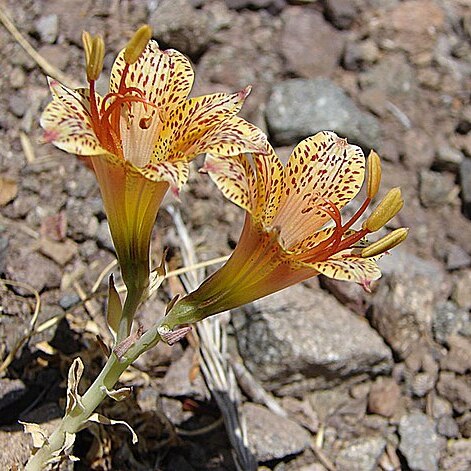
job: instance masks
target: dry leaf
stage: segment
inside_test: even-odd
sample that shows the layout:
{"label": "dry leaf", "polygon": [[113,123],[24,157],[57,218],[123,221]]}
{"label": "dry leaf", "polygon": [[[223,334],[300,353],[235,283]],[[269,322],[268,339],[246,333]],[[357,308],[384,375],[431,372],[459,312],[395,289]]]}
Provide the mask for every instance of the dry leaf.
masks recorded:
{"label": "dry leaf", "polygon": [[6,177],[0,176],[0,206],[4,206],[14,199],[18,192],[18,187],[16,181],[12,179]]}

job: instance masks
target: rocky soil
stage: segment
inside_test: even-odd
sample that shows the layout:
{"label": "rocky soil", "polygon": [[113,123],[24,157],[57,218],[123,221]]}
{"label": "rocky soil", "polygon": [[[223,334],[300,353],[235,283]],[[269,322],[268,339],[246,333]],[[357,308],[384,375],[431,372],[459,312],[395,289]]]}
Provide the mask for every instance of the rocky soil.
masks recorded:
{"label": "rocky soil", "polygon": [[[471,6],[468,0],[247,0],[81,0],[5,0],[5,10],[37,51],[76,84],[84,80],[81,30],[104,34],[107,46],[104,71],[108,73],[115,54],[138,25],[149,22],[162,46],[180,49],[192,59],[198,77],[193,94],[237,90],[249,84],[254,85],[243,115],[264,129],[284,159],[299,140],[322,129],[334,130],[366,149],[374,147],[384,160],[383,194],[392,187],[401,185],[407,204],[390,227],[410,226],[410,239],[382,261],[384,275],[367,295],[360,287],[320,278],[271,296],[235,312],[230,327],[231,349],[288,414],[283,418],[246,396],[244,407],[251,447],[262,469],[281,471],[362,470],[464,471],[471,468]],[[0,26],[0,277],[27,284],[40,294],[41,307],[37,326],[52,318],[50,327],[30,339],[0,376],[0,469],[21,469],[32,443],[22,432],[17,420],[37,421],[50,429],[62,414],[66,371],[74,357],[81,355],[86,366],[85,386],[105,361],[95,335],[107,336],[102,316],[105,284],[85,303],[100,272],[113,260],[113,251],[94,175],[73,157],[42,143],[38,117],[49,99],[44,73],[4,28]],[[145,355],[122,380],[135,386],[132,400],[103,406],[109,416],[127,420],[141,437],[135,447],[123,428],[99,428],[81,432],[74,452],[81,460],[73,469],[136,470],[235,470],[229,442],[220,421],[218,409],[208,395],[191,341],[171,348],[164,345]],[[194,172],[179,205],[202,260],[230,253],[241,229],[242,213],[216,192],[208,179]],[[30,287],[5,285],[0,282],[0,356],[5,359],[28,329],[36,301]],[[169,213],[161,210],[153,244],[156,263],[164,246],[170,247],[169,258],[172,268],[181,265],[176,234]],[[163,312],[172,286],[167,286],[143,308],[141,323],[148,325]]]}

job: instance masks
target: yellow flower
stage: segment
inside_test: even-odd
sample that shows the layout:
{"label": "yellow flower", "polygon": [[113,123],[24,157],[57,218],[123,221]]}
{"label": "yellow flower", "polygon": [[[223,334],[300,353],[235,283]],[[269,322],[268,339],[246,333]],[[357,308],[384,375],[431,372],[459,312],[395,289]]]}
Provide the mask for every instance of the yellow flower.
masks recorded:
{"label": "yellow flower", "polygon": [[403,202],[399,189],[393,188],[358,230],[351,229],[367,208],[378,190],[381,173],[379,158],[376,153],[371,152],[368,164],[369,170],[365,201],[348,221],[343,221],[339,211],[357,195],[365,178],[365,159],[362,150],[331,132],[322,132],[301,142],[294,150],[285,168],[268,143],[263,154],[253,154],[252,160],[243,154],[229,159],[222,156],[208,156],[204,168],[227,198],[247,211],[245,224],[238,244],[227,263],[206,280],[198,289],[178,302],[162,323],[167,330],[181,324],[191,323],[213,314],[245,304],[321,273],[332,278],[360,283],[367,288],[370,282],[382,276],[375,260],[384,252],[403,241],[407,235],[407,229],[398,229],[370,246],[366,246],[365,236],[383,226],[401,209]]}
{"label": "yellow flower", "polygon": [[160,203],[170,186],[176,193],[188,179],[189,162],[199,154],[207,152],[228,156],[242,152],[263,151],[265,137],[256,127],[236,116],[250,91],[249,87],[237,93],[231,94],[220,93],[192,98],[187,98],[193,84],[194,74],[188,59],[176,50],[160,50],[156,41],[151,40],[151,29],[143,25],[118,55],[112,68],[108,94],[102,97],[96,91],[96,82],[103,68],[104,44],[100,36],[83,35],[88,88],[70,90],[53,79],[49,81],[53,100],[46,108],[41,119],[45,139],[65,151],[84,157],[95,172],[101,191],[110,228],[125,282],[129,289],[147,284],[149,275],[149,247],[152,229]]}

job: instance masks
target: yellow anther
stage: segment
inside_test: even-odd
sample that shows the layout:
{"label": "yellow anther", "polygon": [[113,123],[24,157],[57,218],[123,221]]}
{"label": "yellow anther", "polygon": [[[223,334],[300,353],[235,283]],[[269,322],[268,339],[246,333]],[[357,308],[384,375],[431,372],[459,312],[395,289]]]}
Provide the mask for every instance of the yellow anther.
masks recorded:
{"label": "yellow anther", "polygon": [[381,169],[381,163],[379,155],[374,151],[372,150],[369,155],[368,160],[367,190],[367,197],[371,200],[377,193],[380,185],[382,172]]}
{"label": "yellow anther", "polygon": [[377,256],[393,248],[403,242],[407,237],[410,228],[399,228],[390,233],[362,250],[361,255],[364,258]]}
{"label": "yellow anther", "polygon": [[145,49],[148,43],[152,36],[152,28],[148,25],[142,25],[136,32],[130,40],[125,48],[124,57],[125,62],[130,65],[136,62],[139,58]]}
{"label": "yellow anther", "polygon": [[82,35],[82,41],[84,46],[86,67],[87,79],[89,81],[96,81],[100,75],[103,68],[103,64],[105,51],[105,47],[103,39],[100,35],[92,36],[87,32],[85,30]]}
{"label": "yellow anther", "polygon": [[392,188],[369,217],[363,224],[363,228],[368,230],[371,232],[375,232],[381,228],[398,213],[403,206],[404,202],[402,197],[400,188]]}

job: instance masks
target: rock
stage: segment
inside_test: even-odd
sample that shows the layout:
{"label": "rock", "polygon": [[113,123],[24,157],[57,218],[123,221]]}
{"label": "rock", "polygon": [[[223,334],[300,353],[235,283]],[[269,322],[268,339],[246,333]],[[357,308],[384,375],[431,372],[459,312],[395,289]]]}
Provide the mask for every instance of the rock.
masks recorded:
{"label": "rock", "polygon": [[299,453],[309,446],[311,438],[309,433],[295,422],[289,419],[281,417],[273,413],[261,405],[250,403],[245,403],[242,407],[242,414],[245,418],[247,426],[248,438],[249,445],[253,452],[259,462],[263,462],[277,459],[281,459],[287,456]]}
{"label": "rock", "polygon": [[455,372],[460,374],[464,374],[471,371],[471,340],[459,335],[452,335],[447,340],[449,347],[449,352],[441,361],[441,369]]}
{"label": "rock", "polygon": [[58,15],[54,14],[49,14],[51,15],[42,16],[37,20],[35,26],[41,40],[46,43],[53,44],[56,40],[58,35],[59,27],[59,22]]}
{"label": "rock", "polygon": [[348,0],[325,0],[324,5],[326,18],[335,26],[340,29],[349,29],[352,25],[354,21],[357,16],[357,9],[355,3]]}
{"label": "rock", "polygon": [[437,150],[435,158],[434,166],[441,170],[446,170],[456,172],[459,168],[464,159],[462,152],[448,145],[441,145]]}
{"label": "rock", "polygon": [[302,77],[311,78],[318,76],[330,76],[339,64],[344,41],[340,33],[329,25],[317,11],[295,6],[286,8],[281,15],[283,22],[281,41],[281,51],[285,59],[286,66],[288,71]]}
{"label": "rock", "polygon": [[457,438],[459,435],[459,429],[457,424],[455,420],[450,416],[444,416],[437,420],[437,432],[441,435],[447,438]]}
{"label": "rock", "polygon": [[56,241],[46,238],[42,238],[40,242],[40,249],[41,253],[50,258],[54,261],[60,266],[65,266],[78,252],[77,244],[70,239],[66,239],[60,242]]}
{"label": "rock", "polygon": [[92,208],[80,200],[73,198],[68,198],[66,208],[66,215],[68,223],[68,236],[78,242],[82,242],[88,239],[92,239],[96,238],[99,227],[99,221],[92,213]]}
{"label": "rock", "polygon": [[25,434],[23,430],[17,431],[8,431],[0,430],[0,449],[3,451],[0,454],[0,469],[8,470],[23,469],[26,462],[31,454],[32,441],[30,435]]}
{"label": "rock", "polygon": [[272,0],[224,0],[228,8],[238,10],[246,8],[256,9],[260,9],[269,7],[273,3],[277,3]]}
{"label": "rock", "polygon": [[455,178],[453,174],[441,172],[442,173],[426,170],[422,170],[420,173],[420,197],[422,204],[426,207],[434,207],[451,203],[458,196],[459,190],[455,183]]}
{"label": "rock", "polygon": [[[469,288],[471,285],[471,270],[463,270],[456,274],[452,294],[452,299],[454,300],[458,307],[466,309],[471,309],[471,291]],[[1,248],[0,249],[0,255],[1,253]],[[0,246],[1,247],[1,241]]]}
{"label": "rock", "polygon": [[28,102],[26,96],[21,92],[19,93],[13,94],[9,96],[9,108],[12,113],[17,117],[21,118],[25,113],[28,107]]}
{"label": "rock", "polygon": [[442,461],[442,469],[445,471],[468,471],[471,467],[471,439],[461,439],[457,440],[448,440],[447,454]]}
{"label": "rock", "polygon": [[10,85],[15,89],[19,89],[23,87],[26,81],[26,76],[22,68],[18,67],[14,67],[11,72],[10,75]]}
{"label": "rock", "polygon": [[65,310],[69,309],[73,306],[81,302],[81,300],[77,293],[68,293],[70,294],[65,294],[60,298],[59,303],[60,307]]}
{"label": "rock", "polygon": [[457,420],[459,428],[459,430],[462,436],[466,438],[471,438],[471,412],[467,412]]}
{"label": "rock", "polygon": [[[296,381],[304,377],[311,387],[324,387],[335,384],[349,377],[363,373],[376,374],[389,371],[391,366],[391,354],[381,339],[369,326],[365,321],[353,315],[333,298],[319,290],[311,290],[302,285],[296,285],[282,292],[271,295],[235,312],[233,316],[240,353],[246,365],[259,379],[269,382],[269,388],[276,389],[287,383],[294,383],[289,386],[296,389]],[[362,337],[362,342],[355,341]]]}
{"label": "rock", "polygon": [[[408,168],[417,169],[422,169],[430,167],[433,162],[435,153],[431,138],[423,131],[419,129],[410,129],[405,132],[404,139],[404,162]],[[436,172],[431,172],[427,170],[423,170],[420,174],[422,178],[428,177],[426,181],[422,184],[420,189],[421,193],[427,191],[433,192],[434,190],[440,196],[440,190],[427,187],[421,188],[426,184],[432,184],[436,182],[432,179],[436,176],[435,180],[440,180],[441,176],[436,175]],[[448,177],[448,180],[452,180],[452,182],[446,181],[448,187],[454,182],[454,178]],[[427,202],[433,198],[433,194],[432,197],[427,199]],[[446,198],[446,195],[441,197]]]}
{"label": "rock", "polygon": [[434,388],[436,381],[437,377],[437,373],[427,372],[425,371],[416,373],[410,382],[411,390],[414,396],[419,397],[423,397],[427,394]]}
{"label": "rock", "polygon": [[451,402],[455,411],[459,413],[464,413],[471,409],[471,377],[462,377],[450,372],[441,372],[439,376],[439,380],[437,384],[437,390],[439,394]]}
{"label": "rock", "polygon": [[195,351],[188,347],[183,356],[179,359],[171,364],[161,384],[161,394],[171,397],[190,397],[199,400],[206,400],[210,396],[201,373],[199,371],[194,379],[190,378],[191,377]]}
{"label": "rock", "polygon": [[471,265],[471,258],[468,254],[463,248],[456,244],[449,244],[447,248],[446,258],[447,270],[455,270],[467,267]]}
{"label": "rock", "polygon": [[155,37],[159,38],[159,41],[192,57],[200,55],[207,47],[214,33],[211,18],[202,10],[196,10],[191,4],[191,0],[164,0],[156,3],[156,7],[151,13],[148,21],[153,30]]}
{"label": "rock", "polygon": [[443,28],[445,17],[443,10],[432,0],[413,0],[406,2],[400,2],[391,10],[385,11],[383,19],[386,31],[390,34],[383,37],[393,38],[394,47],[403,49],[407,51],[415,54],[419,51],[432,49],[439,32]]}
{"label": "rock", "polygon": [[6,411],[16,402],[27,393],[26,385],[19,379],[14,379],[2,378],[0,381],[0,412],[2,419],[1,423],[4,424],[5,416]]}
{"label": "rock", "polygon": [[331,130],[337,132],[340,136],[348,138],[351,142],[359,144],[369,148],[375,147],[378,142],[380,132],[377,120],[372,116],[360,110],[342,89],[326,78],[319,78],[310,80],[298,79],[287,80],[274,86],[267,105],[266,114],[267,123],[273,140],[278,144],[293,144],[304,138],[323,130]]}
{"label": "rock", "polygon": [[377,469],[378,461],[381,456],[382,455],[386,445],[386,440],[382,437],[362,437],[352,441],[342,448],[338,454],[335,463],[338,471],[374,471]]}
{"label": "rock", "polygon": [[400,358],[406,358],[424,332],[431,332],[437,303],[442,299],[448,297],[450,289],[443,266],[435,261],[420,258],[399,247],[388,257],[384,257],[380,264],[384,277],[373,299],[372,324],[394,350]]}
{"label": "rock", "polygon": [[8,237],[0,236],[0,274],[4,273],[6,268],[7,252],[9,245],[9,241]]}
{"label": "rock", "polygon": [[[30,253],[24,250],[19,253],[10,252],[7,257],[6,271],[8,278],[20,281],[25,282],[39,292],[43,291],[44,289],[57,288],[60,286],[61,276],[61,271],[55,263],[42,255],[34,252]],[[31,292],[20,288],[15,289],[20,293],[30,296]]]}
{"label": "rock", "polygon": [[432,323],[433,334],[436,341],[443,345],[447,343],[449,336],[460,333],[464,335],[471,335],[471,320],[467,309],[459,309],[456,304],[451,301],[447,301],[438,304],[434,309]]}
{"label": "rock", "polygon": [[97,231],[96,235],[98,246],[106,249],[112,252],[116,251],[115,250],[108,223],[105,219],[100,224]]}
{"label": "rock", "polygon": [[368,399],[368,411],[374,414],[378,414],[385,417],[392,417],[396,412],[401,395],[401,390],[397,383],[391,378],[379,377],[371,387]]}
{"label": "rock", "polygon": [[435,425],[432,419],[426,415],[418,411],[414,411],[400,420],[399,429],[400,440],[399,449],[404,456],[411,471],[429,471],[438,470],[438,462],[440,454],[439,446],[441,441],[435,431]]}
{"label": "rock", "polygon": [[341,303],[360,316],[365,315],[369,306],[368,295],[365,291],[359,284],[346,282],[329,278],[322,275],[317,277],[321,287],[330,293]]}
{"label": "rock", "polygon": [[54,66],[60,70],[64,70],[66,69],[70,59],[69,48],[64,44],[45,44],[38,49],[38,53]]}
{"label": "rock", "polygon": [[453,410],[451,403],[447,400],[440,396],[434,395],[432,402],[431,411],[433,418],[437,419],[446,415],[452,416]]}
{"label": "rock", "polygon": [[360,42],[348,42],[345,48],[343,59],[342,63],[345,69],[353,71],[363,70],[364,69],[378,60],[380,54],[378,47],[374,41],[368,39]]}
{"label": "rock", "polygon": [[463,160],[460,166],[460,176],[461,198],[463,207],[463,211],[466,216],[471,220],[471,159],[467,158]]}

